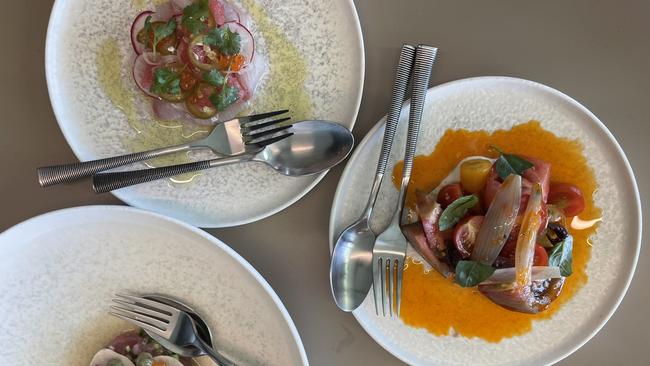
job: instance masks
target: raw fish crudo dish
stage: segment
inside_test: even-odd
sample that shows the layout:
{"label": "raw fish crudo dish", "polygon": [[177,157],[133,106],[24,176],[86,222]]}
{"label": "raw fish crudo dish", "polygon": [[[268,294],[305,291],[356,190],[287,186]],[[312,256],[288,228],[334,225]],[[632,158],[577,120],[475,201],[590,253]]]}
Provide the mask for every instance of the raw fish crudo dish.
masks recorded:
{"label": "raw fish crudo dish", "polygon": [[98,351],[91,360],[90,366],[188,366],[192,365],[190,358],[181,357],[164,348],[157,342],[146,334],[144,331],[130,330],[119,335],[105,348]]}
{"label": "raw fish crudo dish", "polygon": [[[595,178],[582,153],[580,142],[558,137],[542,128],[538,122],[532,121],[512,128],[491,133],[484,131],[447,130],[430,156],[416,156],[407,202],[410,208],[405,215],[402,229],[414,250],[404,274],[401,316],[406,324],[424,328],[436,335],[456,334],[467,337],[478,337],[492,342],[531,331],[533,320],[548,318],[588,281],[585,270],[590,253],[590,236],[594,233],[601,216],[592,196],[596,189]],[[401,163],[395,166],[394,177],[401,177]]]}
{"label": "raw fish crudo dish", "polygon": [[268,68],[264,56],[255,47],[255,39],[250,29],[250,17],[242,10],[223,0],[174,0],[159,6],[156,11],[144,11],[136,16],[131,27],[131,40],[136,56],[133,67],[133,79],[144,94],[150,96],[155,116],[160,119],[209,124],[230,119],[244,109],[254,94],[256,86]]}

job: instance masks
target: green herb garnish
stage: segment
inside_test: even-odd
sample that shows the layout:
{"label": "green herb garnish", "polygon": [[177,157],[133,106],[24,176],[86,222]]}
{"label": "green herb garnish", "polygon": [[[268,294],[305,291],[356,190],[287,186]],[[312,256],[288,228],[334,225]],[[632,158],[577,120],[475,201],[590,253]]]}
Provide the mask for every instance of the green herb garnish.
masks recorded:
{"label": "green herb garnish", "polygon": [[456,271],[455,280],[461,287],[471,287],[475,286],[489,278],[493,274],[495,270],[492,266],[472,261],[459,261],[456,266]]}
{"label": "green herb garnish", "polygon": [[205,22],[210,15],[208,4],[208,0],[199,0],[187,6],[183,10],[182,25],[193,35],[203,32],[207,27]]}
{"label": "green herb garnish", "polygon": [[177,95],[181,93],[180,82],[180,74],[166,68],[159,68],[154,71],[154,77],[153,84],[150,90],[154,93],[160,95],[164,94],[173,95]]}
{"label": "green herb garnish", "polygon": [[226,79],[223,74],[219,71],[215,69],[213,69],[203,74],[203,77],[206,82],[212,85],[217,86],[221,86],[225,85],[226,81]]}
{"label": "green herb garnish", "polygon": [[238,93],[239,91],[238,87],[234,87],[224,84],[222,88],[220,93],[214,93],[209,97],[211,102],[218,109],[216,110],[222,111],[237,101],[239,97]]}
{"label": "green herb garnish", "polygon": [[506,179],[509,175],[513,174],[517,175],[521,175],[528,169],[534,166],[531,162],[516,155],[504,153],[502,150],[495,146],[491,146],[491,148],[501,154],[497,160],[495,164],[495,169],[499,178]]}
{"label": "green herb garnish", "polygon": [[439,227],[440,231],[444,231],[450,229],[464,217],[468,210],[475,206],[479,200],[476,195],[469,195],[458,198],[454,201],[448,206],[445,209],[440,216],[439,223]]}
{"label": "green herb garnish", "polygon": [[210,30],[205,37],[203,41],[205,44],[217,47],[221,53],[231,56],[239,53],[241,48],[241,39],[240,35],[236,32],[232,31],[226,27],[221,28],[215,28]]}
{"label": "green herb garnish", "polygon": [[152,49],[155,56],[156,52],[157,44],[163,39],[173,34],[176,29],[177,24],[174,19],[170,19],[167,23],[154,27],[152,21],[151,23],[152,16],[148,16],[145,20],[144,29],[146,34],[149,35],[153,33]]}
{"label": "green herb garnish", "polygon": [[561,275],[565,277],[572,275],[572,255],[573,239],[571,235],[569,235],[562,241],[556,244],[551,250],[549,257],[549,266],[559,267]]}

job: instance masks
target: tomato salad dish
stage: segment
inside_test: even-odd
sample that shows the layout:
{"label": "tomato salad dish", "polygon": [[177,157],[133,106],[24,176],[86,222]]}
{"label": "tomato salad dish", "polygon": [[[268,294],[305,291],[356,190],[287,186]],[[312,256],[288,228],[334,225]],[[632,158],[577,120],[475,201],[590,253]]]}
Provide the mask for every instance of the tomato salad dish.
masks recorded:
{"label": "tomato salad dish", "polygon": [[131,41],[136,57],[133,67],[133,78],[142,92],[152,98],[154,117],[164,120],[177,120],[202,124],[210,124],[232,118],[247,107],[261,78],[268,68],[264,55],[257,52],[253,35],[249,29],[251,20],[245,12],[234,5],[222,0],[172,0],[157,7],[156,11],[144,11],[136,16],[131,27]]}
{"label": "tomato salad dish", "polygon": [[192,365],[190,358],[182,357],[164,348],[160,344],[150,337],[142,330],[130,330],[118,335],[106,348],[102,349],[95,354],[90,363],[90,366],[188,366]]}
{"label": "tomato salad dish", "polygon": [[[527,333],[533,329],[533,322],[553,317],[589,281],[587,269],[592,247],[592,240],[602,219],[601,209],[596,206],[595,197],[598,187],[595,174],[584,154],[584,147],[579,140],[562,137],[544,129],[539,121],[532,120],[505,130],[486,131],[482,130],[449,129],[443,134],[430,154],[415,157],[402,228],[410,244],[403,276],[403,292],[400,318],[407,325],[425,329],[434,335],[476,337],[489,342],[498,342],[506,338]],[[392,177],[395,187],[399,187],[403,161],[394,166]]]}

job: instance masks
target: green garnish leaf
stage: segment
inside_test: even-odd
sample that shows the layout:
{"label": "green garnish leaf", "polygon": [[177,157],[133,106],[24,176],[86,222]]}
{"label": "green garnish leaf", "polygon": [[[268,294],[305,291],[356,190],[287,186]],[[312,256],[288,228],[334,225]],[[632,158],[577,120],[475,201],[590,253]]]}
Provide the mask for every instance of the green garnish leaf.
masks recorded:
{"label": "green garnish leaf", "polygon": [[219,71],[215,69],[213,69],[203,74],[204,77],[203,77],[206,82],[212,85],[217,86],[221,86],[225,84],[226,80],[226,79],[223,74]]}
{"label": "green garnish leaf", "polygon": [[499,178],[506,179],[509,175],[513,174],[518,175],[522,175],[527,169],[531,168],[535,165],[523,158],[516,155],[504,153],[501,149],[495,146],[491,145],[490,148],[498,152],[500,155],[495,164],[495,169]]}
{"label": "green garnish leaf", "polygon": [[479,198],[475,195],[469,195],[458,198],[454,201],[448,206],[445,209],[440,216],[439,223],[439,227],[440,231],[444,231],[450,229],[464,217],[468,210],[475,206],[479,202]]}
{"label": "green garnish leaf", "polygon": [[461,260],[456,264],[455,280],[461,287],[471,287],[475,286],[489,278],[494,272],[495,268],[489,265],[484,264],[472,261],[465,261]]}
{"label": "green garnish leaf", "polygon": [[173,34],[176,29],[177,25],[176,20],[172,18],[166,24],[159,26],[154,29],[154,42],[156,43],[165,38]]}
{"label": "green garnish leaf", "polygon": [[211,29],[205,37],[203,42],[208,45],[217,47],[221,53],[231,56],[239,53],[241,48],[241,39],[240,35],[236,32],[232,31],[226,27],[222,28],[217,28]]}
{"label": "green garnish leaf", "polygon": [[181,93],[180,82],[180,74],[166,68],[159,68],[154,71],[154,77],[153,84],[151,88],[151,92],[159,95],[166,94],[173,95],[177,95]]}
{"label": "green garnish leaf", "polygon": [[568,235],[563,241],[556,244],[551,250],[549,257],[549,266],[559,267],[561,275],[565,277],[572,275],[572,255],[573,239],[571,235]]}
{"label": "green garnish leaf", "polygon": [[224,84],[219,93],[214,93],[209,97],[211,102],[216,107],[218,111],[222,111],[237,101],[239,97],[239,88],[235,87]]}
{"label": "green garnish leaf", "polygon": [[189,32],[193,35],[203,32],[208,26],[204,23],[210,15],[208,4],[208,0],[199,0],[187,6],[183,10],[183,15],[181,23]]}

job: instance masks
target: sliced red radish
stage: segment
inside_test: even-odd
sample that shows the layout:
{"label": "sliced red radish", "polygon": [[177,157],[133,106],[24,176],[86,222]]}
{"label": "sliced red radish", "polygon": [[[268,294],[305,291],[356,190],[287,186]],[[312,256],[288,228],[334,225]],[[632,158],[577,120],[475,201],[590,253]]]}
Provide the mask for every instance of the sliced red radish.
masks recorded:
{"label": "sliced red radish", "polygon": [[232,4],[228,2],[223,2],[224,18],[224,23],[233,21],[241,24],[241,18],[238,9]]}
{"label": "sliced red radish", "polygon": [[250,30],[240,23],[238,22],[232,21],[230,22],[226,22],[222,27],[227,27],[230,31],[238,33],[240,36],[240,44],[241,48],[240,52],[245,58],[247,63],[252,63],[255,52],[255,45],[254,38]]}
{"label": "sliced red radish", "polygon": [[186,7],[192,4],[193,2],[193,0],[171,0],[171,2],[177,10],[181,11]]}
{"label": "sliced red radish", "polygon": [[139,55],[143,53],[146,49],[145,44],[139,42],[137,38],[138,33],[144,28],[145,21],[148,16],[153,16],[154,13],[151,11],[143,11],[135,17],[134,21],[131,27],[131,40],[134,51]]}
{"label": "sliced red radish", "polygon": [[152,65],[148,63],[145,59],[144,53],[140,55],[135,59],[133,68],[132,72],[134,80],[136,84],[143,92],[149,96],[159,98],[154,94],[150,90],[153,84],[153,71],[156,65]]}
{"label": "sliced red radish", "polygon": [[173,16],[178,15],[179,11],[175,5],[171,2],[166,2],[156,7],[155,20],[161,21],[168,22]]}

